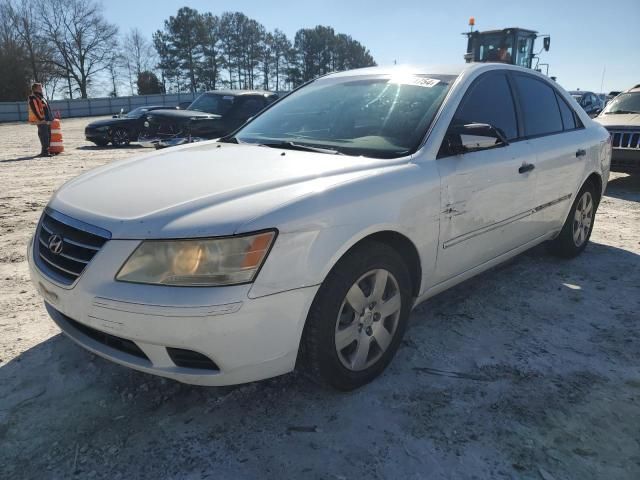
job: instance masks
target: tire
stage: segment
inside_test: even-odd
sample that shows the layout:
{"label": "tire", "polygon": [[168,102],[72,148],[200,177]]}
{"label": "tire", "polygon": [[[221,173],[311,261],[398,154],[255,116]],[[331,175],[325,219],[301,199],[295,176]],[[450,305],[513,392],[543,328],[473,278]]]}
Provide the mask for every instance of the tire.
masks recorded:
{"label": "tire", "polygon": [[578,193],[570,210],[567,218],[559,235],[548,243],[548,248],[551,253],[562,258],[573,258],[580,254],[586,247],[593,229],[596,211],[599,203],[600,195],[592,181],[586,182]]}
{"label": "tire", "polygon": [[116,147],[120,147],[129,145],[130,141],[129,134],[127,130],[122,128],[117,128],[112,131],[111,136],[111,143]]}
{"label": "tire", "polygon": [[379,242],[367,241],[343,257],[331,271],[321,286],[311,306],[303,334],[301,349],[301,359],[305,370],[315,382],[344,391],[350,391],[368,383],[382,373],[397,351],[407,325],[412,300],[410,276],[407,267],[398,253],[390,247]]}

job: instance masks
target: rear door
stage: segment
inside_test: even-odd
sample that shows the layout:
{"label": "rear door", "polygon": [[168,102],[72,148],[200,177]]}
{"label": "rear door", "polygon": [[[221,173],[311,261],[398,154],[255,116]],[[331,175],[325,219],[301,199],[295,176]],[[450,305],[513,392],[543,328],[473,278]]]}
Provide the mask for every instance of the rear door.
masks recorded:
{"label": "rear door", "polygon": [[585,160],[589,150],[588,134],[575,112],[552,85],[545,80],[525,73],[514,73],[513,77],[521,112],[525,135],[535,153],[535,169],[536,175],[534,220],[541,235],[561,228],[568,208],[583,176]]}
{"label": "rear door", "polygon": [[534,206],[535,170],[527,171],[521,167],[535,162],[535,157],[527,141],[520,138],[520,132],[511,85],[505,71],[492,71],[482,75],[472,84],[459,105],[450,126],[472,123],[487,123],[501,130],[510,143],[506,146],[496,146],[463,154],[453,155],[441,152],[437,161],[441,182],[440,249],[437,260],[437,282],[444,281],[490,260],[532,240],[536,233],[531,221],[531,210]]}

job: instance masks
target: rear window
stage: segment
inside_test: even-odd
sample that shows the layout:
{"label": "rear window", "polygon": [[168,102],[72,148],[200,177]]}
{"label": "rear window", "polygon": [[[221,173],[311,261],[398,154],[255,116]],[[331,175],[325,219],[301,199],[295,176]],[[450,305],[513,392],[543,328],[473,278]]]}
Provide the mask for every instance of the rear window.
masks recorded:
{"label": "rear window", "polygon": [[572,109],[568,106],[566,102],[561,96],[556,94],[557,99],[560,110],[564,130],[572,130],[577,128],[576,120],[575,115]]}
{"label": "rear window", "polygon": [[518,90],[524,123],[525,136],[530,137],[552,134],[563,131],[563,124],[559,108],[554,89],[543,81],[527,75],[518,74],[513,76]]}

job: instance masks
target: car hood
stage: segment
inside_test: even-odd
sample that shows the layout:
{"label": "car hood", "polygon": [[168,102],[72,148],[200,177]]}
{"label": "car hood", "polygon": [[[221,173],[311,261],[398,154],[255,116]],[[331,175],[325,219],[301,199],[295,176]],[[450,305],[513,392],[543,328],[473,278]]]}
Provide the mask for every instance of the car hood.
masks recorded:
{"label": "car hood", "polygon": [[605,127],[640,127],[640,114],[603,114],[593,119]]}
{"label": "car hood", "polygon": [[99,120],[92,122],[87,125],[87,128],[96,128],[106,126],[111,126],[119,124],[125,124],[131,122],[136,119],[128,118],[109,118],[107,119]]}
{"label": "car hood", "polygon": [[228,235],[242,232],[242,225],[290,203],[299,198],[323,192],[332,186],[354,180],[400,163],[405,165],[409,160],[394,161],[278,149],[253,145],[226,144],[209,141],[170,149],[133,159],[116,162],[94,170],[72,180],[58,190],[49,204],[50,208],[80,220],[110,230],[113,238],[128,239],[193,237]]}
{"label": "car hood", "polygon": [[221,115],[214,114],[192,110],[160,109],[162,110],[155,110],[148,113],[148,117],[161,117],[165,119],[171,119],[181,120],[193,118],[204,119],[216,119],[221,118]]}

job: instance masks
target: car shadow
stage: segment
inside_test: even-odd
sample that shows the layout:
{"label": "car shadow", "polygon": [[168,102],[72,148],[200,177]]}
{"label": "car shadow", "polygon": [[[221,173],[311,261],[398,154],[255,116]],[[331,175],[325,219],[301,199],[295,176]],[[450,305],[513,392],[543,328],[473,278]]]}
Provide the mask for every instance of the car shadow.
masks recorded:
{"label": "car shadow", "polygon": [[[508,444],[528,441],[528,428],[538,428],[531,418],[544,417],[549,397],[563,411],[576,407],[575,392],[567,390],[566,398],[559,395],[556,386],[565,382],[561,374],[545,377],[555,364],[529,366],[536,372],[478,370],[468,365],[457,365],[460,372],[445,364],[452,359],[494,354],[508,350],[507,357],[532,357],[531,348],[554,348],[545,343],[538,329],[566,329],[569,335],[579,335],[575,321],[559,316],[544,321],[534,316],[514,317],[511,309],[540,304],[555,295],[579,314],[579,295],[595,295],[607,310],[610,296],[633,278],[602,278],[607,290],[601,290],[598,265],[617,264],[640,272],[640,255],[608,245],[591,243],[582,256],[566,262],[550,256],[542,245],[430,299],[412,313],[410,325],[396,359],[381,378],[353,393],[339,393],[322,389],[296,372],[269,380],[239,386],[221,387],[191,386],[130,370],[87,352],[62,334],[55,335],[0,366],[0,438],[7,439],[10,473],[26,472],[24,478],[41,468],[57,478],[99,472],[101,479],[117,471],[124,478],[135,478],[131,465],[144,462],[148,478],[192,478],[181,474],[196,469],[212,469],[218,478],[271,478],[291,460],[319,473],[325,467],[322,452],[335,447],[342,457],[349,456],[364,434],[386,448],[396,449],[410,469],[422,468],[450,453],[456,461],[470,460],[444,437],[438,455],[426,454],[416,459],[412,449],[427,433],[437,445],[444,429],[472,429],[474,435],[494,443],[495,452]],[[531,380],[535,385],[542,411],[520,418],[495,407],[491,374],[507,385],[513,377],[516,390]],[[364,463],[340,463],[353,479],[368,468]],[[455,423],[469,417],[471,405],[485,416],[477,425]],[[602,336],[598,348],[611,348],[607,342],[620,340]],[[411,436],[396,436],[399,428],[409,428]],[[490,340],[497,350],[487,353],[482,350]],[[298,477],[321,478],[295,469]],[[512,437],[500,437],[505,428],[514,432]],[[169,467],[175,476],[161,471]],[[466,401],[451,401],[456,395]],[[586,323],[580,329],[592,328]]]}
{"label": "car shadow", "polygon": [[93,145],[85,145],[76,147],[77,150],[94,151],[121,149],[141,149],[146,148],[139,144],[132,143],[126,146],[118,147],[110,145],[103,146]]}
{"label": "car shadow", "polygon": [[609,180],[605,194],[605,196],[626,200],[640,202],[640,174],[630,175],[616,177]]}

